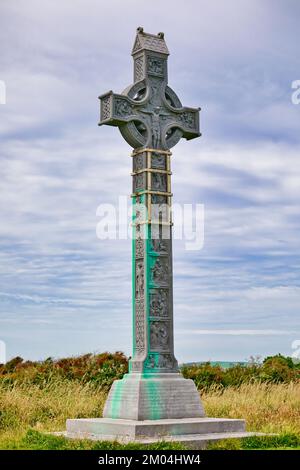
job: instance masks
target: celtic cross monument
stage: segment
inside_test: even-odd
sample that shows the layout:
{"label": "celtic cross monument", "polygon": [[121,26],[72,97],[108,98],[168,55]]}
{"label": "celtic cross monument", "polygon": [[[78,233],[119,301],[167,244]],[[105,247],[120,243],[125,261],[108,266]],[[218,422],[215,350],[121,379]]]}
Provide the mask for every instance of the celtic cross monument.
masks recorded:
{"label": "celtic cross monument", "polygon": [[178,364],[174,355],[173,326],[172,260],[171,179],[170,150],[183,137],[189,140],[200,136],[199,127],[199,108],[183,107],[177,95],[168,85],[168,50],[162,32],[155,35],[145,33],[142,28],[138,28],[132,52],[134,64],[134,82],[119,95],[110,91],[100,96],[100,125],[117,126],[123,137],[133,149],[132,156],[133,204],[133,356],[129,365],[129,373],[120,380],[115,381],[109,393],[103,412],[103,419],[77,419],[67,421],[67,433],[70,437],[96,435],[99,439],[112,438],[134,439],[176,434],[192,434],[225,431],[226,423],[230,422],[230,430],[244,431],[244,420],[220,420],[205,417],[199,394],[192,380],[184,379],[178,369]]}
{"label": "celtic cross monument", "polygon": [[172,195],[171,191],[170,148],[177,144],[181,138],[191,139],[199,136],[199,109],[183,107],[175,92],[168,85],[168,52],[163,33],[155,35],[145,33],[142,28],[138,28],[132,52],[134,64],[134,83],[121,94],[116,94],[111,91],[100,96],[101,124],[117,126],[125,139],[134,149],[132,154],[133,204],[133,357],[130,363],[130,373],[122,380],[114,383],[104,410],[104,417],[139,419],[172,418],[203,415],[198,394],[192,381],[184,380],[178,373],[178,365],[174,356],[173,335],[172,256],[172,227],[170,206]]}

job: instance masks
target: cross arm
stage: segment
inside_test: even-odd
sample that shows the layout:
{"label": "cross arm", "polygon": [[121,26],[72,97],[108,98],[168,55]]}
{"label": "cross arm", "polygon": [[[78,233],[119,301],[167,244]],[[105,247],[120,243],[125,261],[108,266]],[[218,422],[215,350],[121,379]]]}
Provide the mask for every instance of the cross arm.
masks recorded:
{"label": "cross arm", "polygon": [[173,116],[177,122],[178,126],[183,132],[183,137],[189,140],[200,136],[201,134],[199,130],[199,114],[200,108],[182,107],[184,108],[173,110]]}
{"label": "cross arm", "polygon": [[135,113],[130,99],[123,95],[113,93],[112,90],[108,92],[99,96],[100,104],[100,121],[98,125],[100,126],[105,124],[113,126],[120,126],[125,123],[132,119]]}

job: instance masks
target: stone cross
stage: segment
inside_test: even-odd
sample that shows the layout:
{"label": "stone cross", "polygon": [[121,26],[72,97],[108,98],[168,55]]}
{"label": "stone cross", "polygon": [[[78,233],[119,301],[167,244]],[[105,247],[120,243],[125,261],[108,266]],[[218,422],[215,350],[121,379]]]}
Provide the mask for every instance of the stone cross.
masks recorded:
{"label": "stone cross", "polygon": [[[206,418],[199,394],[192,379],[184,379],[179,372],[173,346],[172,253],[172,239],[170,165],[170,149],[183,137],[189,139],[199,137],[199,109],[182,107],[178,97],[167,84],[167,62],[168,52],[163,33],[155,35],[145,33],[142,28],[138,28],[132,53],[134,61],[134,84],[130,86],[120,95],[109,92],[101,96],[101,116],[100,125],[105,124],[117,126],[126,140],[133,148],[133,265],[133,355],[128,373],[120,380],[114,381],[105,404],[102,418],[68,419],[66,436],[70,437],[117,441],[122,443],[134,441],[144,445],[155,442],[175,440],[193,448],[204,448],[207,441],[238,437],[246,437],[251,434],[245,432],[245,421],[240,419]],[[167,210],[160,210],[164,205]]]}
{"label": "stone cross", "polygon": [[169,53],[164,38],[164,34],[152,35],[144,33],[143,28],[138,28],[136,38],[132,52],[134,63],[134,84],[125,89],[122,94],[116,94],[111,91],[100,96],[101,104],[101,118],[100,125],[106,124],[119,127],[120,131],[127,142],[135,149],[149,148],[153,149],[168,150],[179,142],[181,137],[191,139],[199,136],[199,109],[184,107],[175,93],[168,85],[167,61]]}
{"label": "stone cross", "polygon": [[[172,247],[171,193],[170,148],[177,144],[181,138],[192,139],[200,136],[199,129],[199,108],[183,107],[175,92],[168,86],[167,63],[169,53],[162,33],[155,35],[145,33],[142,28],[138,28],[132,52],[134,63],[134,83],[124,90],[122,94],[116,94],[111,91],[100,96],[100,108],[101,116],[99,125],[117,126],[125,140],[133,147],[133,238],[133,354],[129,368],[129,379],[133,377],[163,377],[174,378],[178,376],[178,365],[174,355],[173,334]],[[127,381],[115,381],[104,410],[104,417],[140,419],[153,419],[156,397],[153,396],[153,404],[145,405],[145,411],[134,414],[131,409],[139,396],[131,397],[134,387],[127,376]],[[202,413],[196,391],[189,389],[194,398],[190,402],[190,414],[197,416]],[[177,405],[177,411],[159,412],[159,417],[175,417],[179,409],[174,398],[174,411]],[[186,382],[185,387],[194,387]],[[125,383],[131,383],[127,390]],[[194,409],[191,403],[194,399],[195,404]],[[137,394],[141,393],[139,388]]]}

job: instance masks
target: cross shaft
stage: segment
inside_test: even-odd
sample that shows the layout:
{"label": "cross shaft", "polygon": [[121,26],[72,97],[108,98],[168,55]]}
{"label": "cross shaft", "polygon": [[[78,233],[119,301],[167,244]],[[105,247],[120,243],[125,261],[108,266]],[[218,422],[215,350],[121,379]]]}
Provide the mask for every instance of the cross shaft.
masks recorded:
{"label": "cross shaft", "polygon": [[[129,397],[134,377],[154,377],[167,375],[172,380],[178,380],[178,365],[174,355],[173,326],[173,289],[172,256],[171,184],[170,149],[182,138],[191,139],[199,136],[199,108],[183,107],[176,93],[168,86],[167,61],[169,53],[162,33],[151,35],[138,28],[132,54],[134,62],[134,83],[125,89],[122,94],[116,94],[111,91],[100,96],[100,125],[105,124],[118,127],[125,140],[134,148],[132,155],[133,169],[132,173],[133,181],[132,199],[133,203],[133,255],[132,259],[133,273],[133,356],[130,362],[130,372],[127,378],[113,386],[104,409],[104,417],[132,417],[132,411],[126,410],[125,401],[134,399]],[[155,407],[155,397],[152,393],[143,416],[152,419]],[[175,416],[179,405],[175,400],[165,417]],[[195,390],[191,392],[199,414],[199,398]],[[123,382],[125,389],[121,392],[118,387],[123,387]]]}

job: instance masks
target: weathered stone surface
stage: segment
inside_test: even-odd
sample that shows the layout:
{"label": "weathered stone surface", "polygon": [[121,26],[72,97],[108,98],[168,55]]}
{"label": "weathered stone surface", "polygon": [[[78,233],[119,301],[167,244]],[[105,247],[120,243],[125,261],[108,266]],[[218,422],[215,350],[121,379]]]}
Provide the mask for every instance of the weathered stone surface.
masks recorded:
{"label": "weathered stone surface", "polygon": [[202,417],[205,415],[198,392],[193,381],[188,379],[184,379],[180,374],[175,373],[157,374],[133,374],[126,374],[122,380],[115,381],[110,391],[104,408],[103,417],[117,419],[146,420],[153,420],[171,418],[181,418]]}
{"label": "weathered stone surface", "polygon": [[116,441],[123,444],[129,443],[133,441],[147,448],[148,445],[159,442],[177,442],[183,444],[187,449],[196,450],[206,449],[209,442],[215,442],[226,439],[239,439],[254,436],[270,436],[270,434],[254,432],[226,432],[201,434],[179,434],[172,436],[156,436],[145,438],[136,438],[134,439],[122,436],[87,433],[57,432],[51,434],[62,436],[73,439],[86,439],[98,441]]}
{"label": "weathered stone surface", "polygon": [[201,449],[205,448],[208,442],[224,439],[241,438],[253,435],[264,435],[261,433],[252,433],[246,432],[244,420],[235,419],[213,418],[164,419],[139,421],[124,419],[97,418],[93,419],[71,419],[67,420],[67,431],[63,434],[69,438],[78,438],[96,440],[106,440],[117,441],[122,443],[135,442],[146,445],[160,441],[170,442],[175,441],[182,443],[191,449]]}
{"label": "weathered stone surface", "polygon": [[67,434],[84,433],[88,433],[96,435],[104,434],[108,436],[126,437],[133,440],[155,437],[165,438],[167,436],[207,434],[222,433],[231,432],[229,433],[246,432],[244,420],[237,419],[215,418],[206,418],[168,419],[138,421],[125,419],[96,418],[80,419],[67,419]]}

